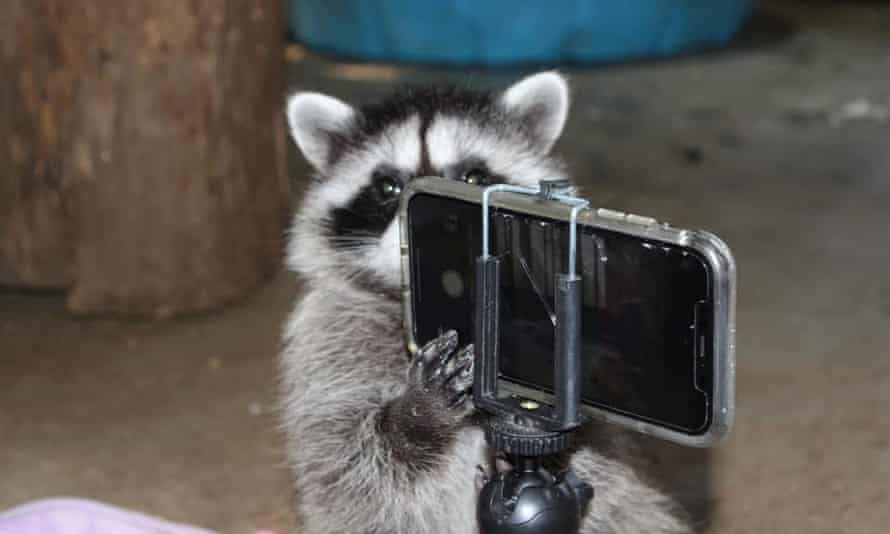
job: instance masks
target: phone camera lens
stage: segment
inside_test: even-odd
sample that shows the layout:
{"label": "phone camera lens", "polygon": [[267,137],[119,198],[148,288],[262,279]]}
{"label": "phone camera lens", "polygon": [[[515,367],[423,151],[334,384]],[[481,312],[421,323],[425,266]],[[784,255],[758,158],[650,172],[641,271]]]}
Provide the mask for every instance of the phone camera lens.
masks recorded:
{"label": "phone camera lens", "polygon": [[457,214],[449,214],[445,219],[444,224],[444,228],[447,232],[452,233],[456,232],[459,227],[459,218]]}
{"label": "phone camera lens", "polygon": [[443,272],[442,279],[442,287],[446,294],[452,298],[457,299],[462,298],[464,291],[464,284],[461,276],[458,272],[449,269]]}

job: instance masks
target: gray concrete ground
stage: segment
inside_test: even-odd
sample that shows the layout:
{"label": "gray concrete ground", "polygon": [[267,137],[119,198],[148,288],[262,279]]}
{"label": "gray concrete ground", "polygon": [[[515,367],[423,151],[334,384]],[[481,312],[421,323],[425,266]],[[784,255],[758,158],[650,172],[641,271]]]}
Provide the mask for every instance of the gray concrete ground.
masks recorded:
{"label": "gray concrete ground", "polygon": [[[558,146],[587,195],[598,205],[654,216],[678,225],[711,229],[731,244],[739,265],[737,426],[729,440],[712,452],[657,446],[673,482],[690,502],[704,498],[714,507],[697,511],[713,532],[886,533],[890,517],[890,357],[890,7],[872,2],[810,2],[805,9],[783,1],[769,7],[784,23],[760,24],[737,50],[680,60],[591,70],[571,70],[575,103],[566,134]],[[289,484],[273,414],[277,330],[298,288],[289,275],[281,275],[245,302],[216,314],[160,323],[71,318],[64,313],[59,296],[0,292],[0,509],[34,498],[63,494],[84,496],[238,534],[260,527],[292,528]],[[330,62],[292,49],[290,69],[295,87],[321,89],[349,99],[371,100],[401,81],[461,79],[484,85],[506,83],[518,73],[395,68]],[[304,176],[305,167],[298,164],[294,176]]]}

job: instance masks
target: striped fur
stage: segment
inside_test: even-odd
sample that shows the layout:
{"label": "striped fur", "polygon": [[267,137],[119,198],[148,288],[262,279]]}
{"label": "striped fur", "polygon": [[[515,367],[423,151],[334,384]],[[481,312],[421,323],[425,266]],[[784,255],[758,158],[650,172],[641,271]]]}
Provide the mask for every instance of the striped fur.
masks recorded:
{"label": "striped fur", "polygon": [[[288,102],[288,118],[294,139],[317,174],[294,221],[288,247],[288,265],[305,280],[305,293],[286,324],[282,356],[282,423],[288,437],[302,533],[433,534],[476,534],[475,511],[477,467],[491,464],[481,433],[466,416],[472,407],[448,400],[463,383],[418,382],[403,344],[398,286],[400,278],[397,224],[389,191],[418,176],[432,174],[455,180],[484,176],[484,181],[535,184],[539,179],[564,177],[562,164],[548,153],[566,121],[569,94],[564,79],[556,73],[544,73],[524,79],[500,94],[433,88],[407,90],[380,104],[356,109],[334,98],[314,93],[297,93]],[[579,474],[595,486],[597,496],[585,519],[584,534],[680,534],[690,530],[670,498],[644,480],[644,464],[617,430],[592,426],[570,460]],[[457,360],[442,353],[442,372]]]}

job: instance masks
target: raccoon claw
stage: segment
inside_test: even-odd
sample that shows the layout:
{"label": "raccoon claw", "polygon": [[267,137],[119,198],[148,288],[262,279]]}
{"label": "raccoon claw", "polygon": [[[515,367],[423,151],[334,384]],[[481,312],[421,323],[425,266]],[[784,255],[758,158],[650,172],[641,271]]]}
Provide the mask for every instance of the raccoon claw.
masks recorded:
{"label": "raccoon claw", "polygon": [[445,401],[449,409],[459,408],[466,405],[473,380],[474,351],[472,345],[468,345],[458,350],[458,334],[452,330],[441,335],[428,343],[417,352],[411,368],[410,377],[411,381],[419,386],[426,395],[435,395],[438,391],[445,396]]}
{"label": "raccoon claw", "polygon": [[476,465],[476,474],[474,478],[474,483],[476,491],[479,492],[490,480],[489,472],[486,468],[481,465]]}

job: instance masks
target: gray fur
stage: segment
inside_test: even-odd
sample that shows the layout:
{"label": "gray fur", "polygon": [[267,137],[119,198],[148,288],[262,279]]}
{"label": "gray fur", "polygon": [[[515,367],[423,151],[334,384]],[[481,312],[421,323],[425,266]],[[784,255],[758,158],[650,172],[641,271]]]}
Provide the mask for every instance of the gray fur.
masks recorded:
{"label": "gray fur", "polygon": [[[281,363],[283,393],[282,416],[297,492],[301,534],[344,533],[391,534],[476,534],[475,509],[478,466],[492,465],[480,431],[467,417],[465,362],[471,353],[455,350],[455,340],[441,339],[412,362],[403,345],[401,309],[398,299],[398,243],[393,241],[395,220],[377,235],[332,235],[330,212],[347,205],[373,184],[375,170],[385,164],[410,177],[428,170],[459,180],[462,162],[482,160],[490,174],[528,185],[543,177],[562,177],[561,165],[547,153],[565,121],[568,98],[565,82],[557,74],[547,73],[526,79],[490,101],[470,95],[464,106],[453,94],[437,108],[435,97],[403,101],[389,113],[364,112],[320,95],[297,94],[289,101],[288,116],[294,136],[318,174],[295,221],[288,250],[290,266],[305,278],[305,292],[286,325]],[[596,497],[584,523],[584,534],[679,534],[691,531],[671,498],[644,480],[645,465],[624,434],[613,428],[590,427],[570,460],[576,472],[595,487]],[[391,123],[362,117],[389,118]]]}

